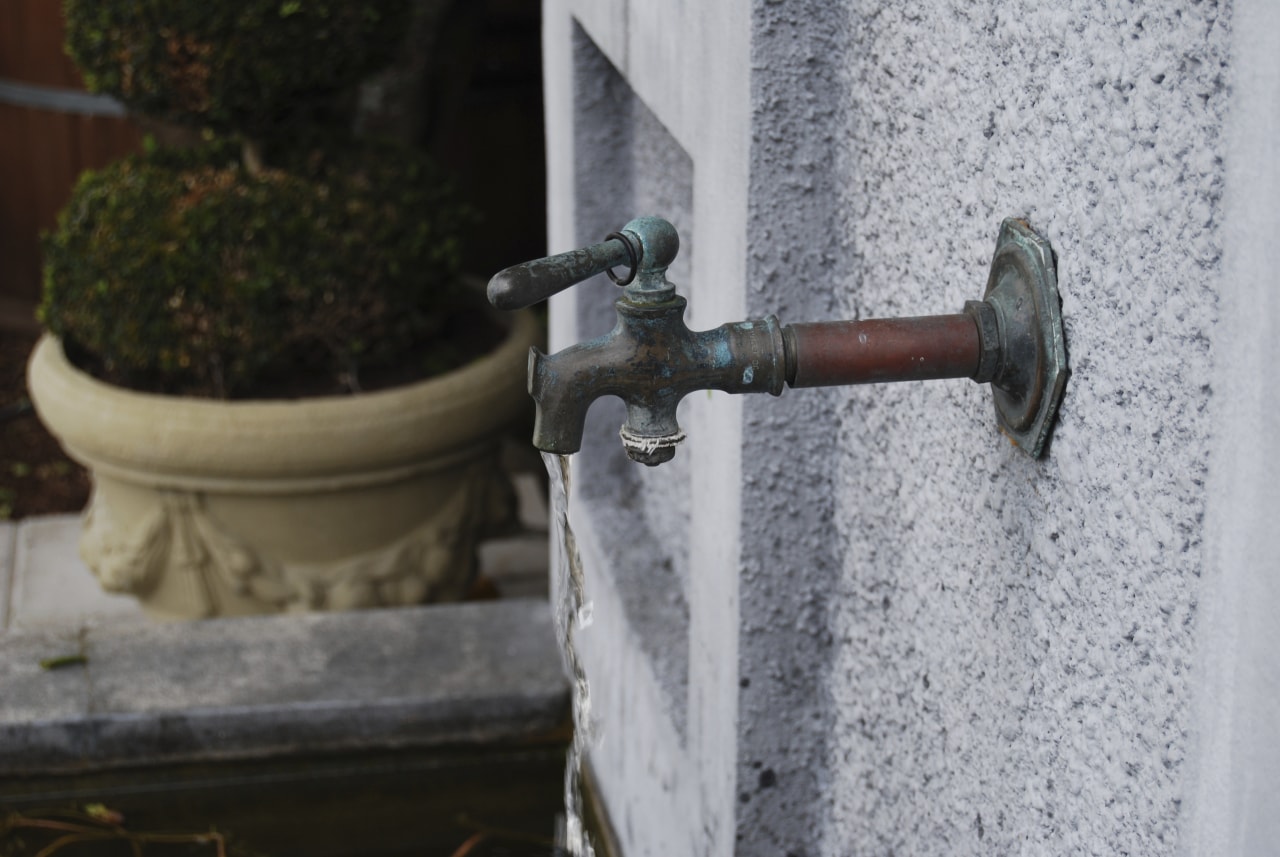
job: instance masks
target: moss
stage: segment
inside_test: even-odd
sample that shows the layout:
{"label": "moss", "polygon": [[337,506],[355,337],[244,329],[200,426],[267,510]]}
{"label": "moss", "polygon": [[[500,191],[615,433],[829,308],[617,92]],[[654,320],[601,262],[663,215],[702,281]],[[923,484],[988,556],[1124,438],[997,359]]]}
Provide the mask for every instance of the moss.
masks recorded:
{"label": "moss", "polygon": [[234,2],[176,2],[172,0],[65,0],[68,52],[80,68],[91,91],[112,94],[138,112],[178,123],[265,137],[313,119],[332,104],[335,94],[390,61],[408,24],[409,0],[238,0]]}
{"label": "moss", "polygon": [[218,143],[191,150],[157,150],[82,176],[53,233],[45,238],[45,289],[40,319],[74,351],[91,356],[96,373],[111,383],[163,392],[224,397],[247,396],[264,377],[295,371],[353,375],[365,366],[392,362],[413,344],[433,337],[454,310],[469,302],[458,283],[459,231],[466,215],[434,167],[418,152],[390,144],[345,142],[272,152],[271,167],[251,176],[240,163],[237,148]]}

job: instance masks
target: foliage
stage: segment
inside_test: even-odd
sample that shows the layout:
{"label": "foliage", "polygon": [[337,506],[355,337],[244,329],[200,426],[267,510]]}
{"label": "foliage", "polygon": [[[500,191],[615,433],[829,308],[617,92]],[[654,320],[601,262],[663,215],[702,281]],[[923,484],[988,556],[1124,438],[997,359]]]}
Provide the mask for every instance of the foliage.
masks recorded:
{"label": "foliage", "polygon": [[395,361],[412,343],[431,337],[467,299],[458,284],[459,231],[466,213],[424,155],[387,144],[348,142],[304,145],[270,153],[272,166],[252,174],[238,161],[236,147],[220,142],[189,150],[161,150],[133,157],[81,178],[53,233],[45,238],[45,289],[40,318],[74,352],[92,354],[95,374],[112,383],[163,392],[224,397],[248,395],[267,378],[301,370],[353,377],[362,367]]}
{"label": "foliage", "polygon": [[91,91],[113,94],[137,111],[166,121],[265,138],[311,120],[333,104],[333,95],[389,61],[406,27],[412,5],[406,0],[242,0],[235,2],[176,2],[172,0],[65,0],[68,52],[80,68]]}

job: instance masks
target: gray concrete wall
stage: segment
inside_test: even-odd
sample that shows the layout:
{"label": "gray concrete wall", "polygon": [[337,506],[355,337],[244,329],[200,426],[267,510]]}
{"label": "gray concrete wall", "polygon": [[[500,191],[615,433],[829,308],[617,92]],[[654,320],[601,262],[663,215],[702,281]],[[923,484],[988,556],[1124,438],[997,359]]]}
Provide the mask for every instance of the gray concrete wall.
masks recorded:
{"label": "gray concrete wall", "polygon": [[[641,475],[616,452],[617,411],[598,406],[582,456],[575,512],[598,621],[582,638],[602,730],[592,761],[627,854],[1262,854],[1280,814],[1279,672],[1273,660],[1276,489],[1274,428],[1280,415],[1265,378],[1274,361],[1277,213],[1277,15],[1262,1],[1177,3],[780,2],[754,4],[553,0],[545,5],[552,249],[591,243],[637,214],[672,214],[685,237],[692,327],[775,313],[785,322],[952,312],[981,293],[1001,218],[1022,215],[1055,244],[1073,375],[1047,459],[1031,462],[996,434],[988,390],[964,381],[784,393],[783,397],[690,396],[679,464]],[[607,329],[612,285],[588,283],[553,303],[553,345],[561,346]]]}

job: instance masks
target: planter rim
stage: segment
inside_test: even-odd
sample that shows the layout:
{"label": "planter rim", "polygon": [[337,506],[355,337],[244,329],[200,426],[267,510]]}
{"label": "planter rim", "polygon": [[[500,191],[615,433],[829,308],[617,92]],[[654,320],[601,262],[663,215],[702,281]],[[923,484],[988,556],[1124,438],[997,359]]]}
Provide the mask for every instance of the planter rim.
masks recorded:
{"label": "planter rim", "polygon": [[421,382],[370,393],[285,400],[222,401],[136,392],[107,384],[77,369],[67,360],[59,340],[46,333],[39,341],[28,363],[29,388],[36,411],[71,456],[89,466],[138,483],[192,486],[191,482],[256,491],[243,483],[259,480],[296,480],[322,488],[324,482],[383,479],[397,471],[416,472],[470,457],[493,442],[490,436],[528,406],[523,368],[527,351],[541,339],[537,320],[530,311],[513,314],[507,336],[494,351],[456,370]]}

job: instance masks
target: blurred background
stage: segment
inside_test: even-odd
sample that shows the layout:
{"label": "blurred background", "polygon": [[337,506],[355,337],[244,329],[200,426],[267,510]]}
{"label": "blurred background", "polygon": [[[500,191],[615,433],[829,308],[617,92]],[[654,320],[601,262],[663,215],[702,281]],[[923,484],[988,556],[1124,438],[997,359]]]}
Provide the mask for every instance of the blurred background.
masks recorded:
{"label": "blurred background", "polygon": [[[63,7],[60,0],[5,0],[0,15],[0,521],[81,510],[87,500],[90,480],[80,467],[65,456],[31,411],[25,384],[25,364],[40,332],[34,313],[41,294],[41,233],[52,228],[82,170],[102,167],[142,148],[148,134],[162,142],[189,133],[128,114],[116,100],[87,93],[81,75],[64,51]],[[395,64],[360,86],[356,124],[361,133],[394,137],[427,151],[452,175],[464,198],[480,215],[465,237],[464,269],[483,278],[510,264],[545,255],[545,179],[539,2],[531,0],[423,0]]]}
{"label": "blurred background", "polygon": [[[360,130],[399,137],[423,147],[455,176],[465,198],[482,213],[467,242],[466,269],[482,275],[545,253],[545,198],[539,2],[533,0],[448,0],[424,5],[395,67],[366,83],[360,95]],[[51,229],[80,171],[104,165],[140,148],[146,132],[164,134],[163,129],[144,128],[110,99],[87,95],[78,72],[63,51],[62,4],[57,0],[6,0],[0,18],[0,310],[7,328],[34,327],[33,310],[40,294],[40,231]]]}

